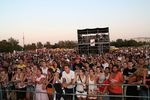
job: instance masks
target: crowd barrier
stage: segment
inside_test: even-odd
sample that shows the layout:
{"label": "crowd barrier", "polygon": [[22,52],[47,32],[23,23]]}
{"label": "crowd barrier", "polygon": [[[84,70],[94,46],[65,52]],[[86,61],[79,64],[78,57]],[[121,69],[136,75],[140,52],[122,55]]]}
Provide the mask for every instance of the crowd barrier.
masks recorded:
{"label": "crowd barrier", "polygon": [[[137,84],[139,85],[129,84],[122,84],[121,87],[122,85],[122,90],[123,90],[121,95],[116,95],[102,94],[98,92],[97,94],[91,96],[97,96],[98,98],[97,100],[99,100],[99,96],[100,97],[121,97],[122,99],[123,100],[127,100],[124,98],[131,97],[136,98],[140,98],[140,100],[150,100],[150,88],[148,88],[147,95],[145,96],[132,96],[126,95],[126,91],[125,91],[127,86],[137,86],[138,89],[140,87],[145,85],[141,85]],[[23,92],[27,93],[27,91],[26,90],[22,91],[24,90],[21,91],[16,89],[11,89],[11,86],[13,86],[12,83],[14,82],[10,82],[6,85],[9,87],[5,87],[8,89],[3,90],[1,84],[0,87],[0,100],[4,100],[6,99],[2,99],[7,95],[3,95],[3,92],[7,92],[11,93],[14,92],[12,93],[19,92]],[[77,94],[75,93],[75,89],[73,94],[70,94],[64,93],[60,95],[71,95],[73,96],[73,100],[76,100],[76,96],[78,95],[82,95],[81,94]],[[28,92],[33,93],[33,100],[35,100],[35,94],[38,93],[43,93],[47,94],[47,92],[40,92],[32,91],[28,91]],[[54,91],[52,91],[51,95],[53,95],[54,99],[52,100],[56,100],[56,94],[59,94],[57,93],[56,93],[55,89],[53,89]],[[109,86],[109,84],[88,84],[88,85],[103,86]],[[85,94],[87,96],[89,96],[89,94]],[[74,85],[78,85],[80,84],[76,84]],[[52,85],[53,88],[55,87]],[[135,91],[130,91],[133,92]],[[82,96],[83,95],[84,95],[83,93]],[[139,91],[140,93],[140,90]]]}

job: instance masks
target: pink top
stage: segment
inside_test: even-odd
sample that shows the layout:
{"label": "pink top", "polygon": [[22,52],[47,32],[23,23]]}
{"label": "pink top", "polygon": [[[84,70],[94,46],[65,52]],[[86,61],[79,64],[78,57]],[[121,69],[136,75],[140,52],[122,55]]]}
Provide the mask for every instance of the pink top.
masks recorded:
{"label": "pink top", "polygon": [[116,94],[121,94],[122,92],[122,86],[117,84],[118,85],[114,85],[117,83],[121,83],[122,81],[121,80],[122,76],[121,72],[117,72],[116,76],[113,78],[111,74],[109,80],[110,84],[114,84],[112,85],[114,86],[110,85],[109,87],[109,91]]}

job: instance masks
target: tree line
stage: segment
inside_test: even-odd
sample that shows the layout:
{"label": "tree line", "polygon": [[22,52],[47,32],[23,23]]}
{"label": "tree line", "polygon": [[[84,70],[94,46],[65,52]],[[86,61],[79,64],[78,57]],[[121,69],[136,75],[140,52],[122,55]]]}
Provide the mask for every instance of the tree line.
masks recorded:
{"label": "tree line", "polygon": [[53,48],[51,49],[60,48],[66,48],[70,49],[78,47],[77,46],[77,42],[75,41],[69,41],[71,40],[63,41],[59,41],[58,43],[52,44],[49,42],[44,43],[44,44],[41,42],[33,43],[29,44],[25,44],[24,46],[19,45],[19,41],[11,37],[12,38],[10,38],[7,40],[1,40],[0,43],[0,52],[13,52],[14,50],[18,51],[27,50],[33,50],[45,48],[49,49]]}
{"label": "tree line", "polygon": [[[60,48],[65,48],[72,49],[77,47],[77,42],[75,41],[68,41],[70,40],[64,41],[59,41],[58,43],[52,44],[49,42],[44,43],[44,44],[41,42],[34,43],[23,45],[25,46],[20,46],[19,43],[19,41],[11,37],[12,38],[10,38],[7,40],[1,40],[0,43],[0,52],[13,52],[14,50],[18,51],[25,50],[33,50],[45,48],[49,49],[53,48],[51,49]],[[149,43],[147,42],[138,42],[134,40],[130,39],[132,40],[128,40],[118,39],[115,41],[110,42],[111,47],[112,46],[121,47],[137,47],[145,45],[150,45],[150,41]]]}
{"label": "tree line", "polygon": [[150,47],[150,42],[140,42],[142,41],[138,42],[132,39],[128,40],[124,39],[125,40],[121,39],[117,39],[116,41],[112,41],[110,44],[111,46],[122,47],[138,47],[146,45],[149,45]]}
{"label": "tree line", "polygon": [[12,38],[7,39],[9,40],[4,40],[0,41],[0,52],[13,52],[15,50],[20,51],[24,48],[19,45],[19,41],[14,39],[15,38],[10,37]]}
{"label": "tree line", "polygon": [[73,41],[66,40],[68,41],[59,41],[58,43],[52,44],[49,42],[44,43],[46,44],[42,44],[42,42],[39,42],[25,45],[24,48],[26,50],[32,50],[45,48],[49,49],[53,48],[51,49],[60,48],[66,48],[71,49],[77,47],[77,42]]}

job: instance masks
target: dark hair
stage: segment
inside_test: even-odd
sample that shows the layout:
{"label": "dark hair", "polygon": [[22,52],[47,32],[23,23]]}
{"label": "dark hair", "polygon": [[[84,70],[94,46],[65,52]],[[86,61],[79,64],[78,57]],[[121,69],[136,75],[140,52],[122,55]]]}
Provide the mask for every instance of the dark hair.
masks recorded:
{"label": "dark hair", "polygon": [[116,64],[114,64],[112,68],[114,67],[118,68],[120,67]]}
{"label": "dark hair", "polygon": [[108,67],[104,68],[110,70],[110,68]]}
{"label": "dark hair", "polygon": [[132,59],[131,60],[130,58],[128,62],[132,62],[133,64]]}
{"label": "dark hair", "polygon": [[52,68],[50,68],[49,67],[48,72],[53,73],[54,73]]}
{"label": "dark hair", "polygon": [[64,67],[67,66],[70,68],[68,63],[66,62],[62,63],[65,65],[63,65]]}
{"label": "dark hair", "polygon": [[115,66],[119,71],[119,66],[116,64],[114,64],[112,68],[112,72],[114,72],[113,69]]}
{"label": "dark hair", "polygon": [[37,71],[38,69],[41,73],[42,75],[42,69],[38,67],[37,66]]}
{"label": "dark hair", "polygon": [[85,73],[85,71],[82,67],[80,70],[84,73]]}

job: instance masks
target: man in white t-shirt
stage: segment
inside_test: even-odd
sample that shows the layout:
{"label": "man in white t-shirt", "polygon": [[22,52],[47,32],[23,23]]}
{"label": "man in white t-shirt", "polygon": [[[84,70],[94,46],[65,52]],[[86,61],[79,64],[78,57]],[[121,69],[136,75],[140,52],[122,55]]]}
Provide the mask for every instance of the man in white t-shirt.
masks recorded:
{"label": "man in white t-shirt", "polygon": [[[75,75],[74,71],[70,70],[69,66],[67,65],[65,65],[64,68],[64,70],[62,74],[62,86],[64,87],[65,91],[66,94],[72,94],[75,92],[73,91],[74,89],[73,90],[74,86],[73,83]],[[73,95],[66,95],[65,99],[66,100],[72,100],[73,99]]]}
{"label": "man in white t-shirt", "polygon": [[109,67],[109,65],[107,61],[105,59],[104,62],[103,61],[102,65],[105,71],[106,66],[107,67]]}

